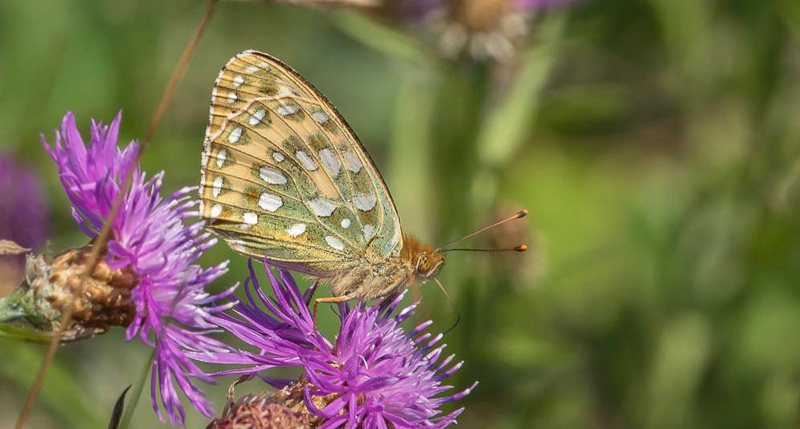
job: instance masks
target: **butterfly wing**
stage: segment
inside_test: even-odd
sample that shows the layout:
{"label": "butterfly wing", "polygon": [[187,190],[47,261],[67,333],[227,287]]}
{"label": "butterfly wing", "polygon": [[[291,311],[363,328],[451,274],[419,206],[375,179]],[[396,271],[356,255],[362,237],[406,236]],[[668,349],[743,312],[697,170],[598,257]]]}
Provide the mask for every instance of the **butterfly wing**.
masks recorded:
{"label": "butterfly wing", "polygon": [[265,257],[277,264],[318,276],[330,276],[361,260],[380,261],[399,254],[402,244],[402,232],[396,209],[387,187],[370,157],[350,127],[327,99],[296,72],[275,58],[257,51],[246,51],[231,59],[221,71],[214,85],[202,160],[201,199],[201,216],[207,220],[207,226],[222,236],[235,251],[254,257]]}

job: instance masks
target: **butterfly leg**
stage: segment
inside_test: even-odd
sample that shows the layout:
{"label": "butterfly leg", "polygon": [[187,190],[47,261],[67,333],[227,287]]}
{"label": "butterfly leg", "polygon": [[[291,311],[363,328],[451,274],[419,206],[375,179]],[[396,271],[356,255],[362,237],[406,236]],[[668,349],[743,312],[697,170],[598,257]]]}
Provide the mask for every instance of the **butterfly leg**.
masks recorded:
{"label": "butterfly leg", "polygon": [[336,303],[346,301],[351,299],[354,297],[351,295],[341,295],[343,296],[322,297],[314,299],[313,318],[315,331],[318,327],[318,305],[321,303]]}

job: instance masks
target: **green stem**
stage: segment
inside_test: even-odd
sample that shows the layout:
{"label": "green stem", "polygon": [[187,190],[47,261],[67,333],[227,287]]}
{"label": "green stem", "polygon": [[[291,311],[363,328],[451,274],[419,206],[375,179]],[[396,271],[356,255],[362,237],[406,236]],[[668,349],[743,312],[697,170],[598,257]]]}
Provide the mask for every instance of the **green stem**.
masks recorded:
{"label": "green stem", "polygon": [[[447,64],[440,76],[438,99],[434,109],[432,137],[436,144],[432,146],[430,153],[435,175],[430,185],[435,191],[435,202],[438,213],[435,218],[444,222],[438,229],[440,235],[435,243],[444,243],[473,231],[479,215],[473,211],[471,187],[478,166],[477,140],[488,100],[491,75],[490,65],[474,63]],[[475,333],[482,323],[478,317],[471,317],[478,314],[478,279],[476,271],[470,268],[470,256],[465,254],[449,254],[447,266],[439,278],[456,298],[455,310],[445,302],[445,297],[440,294],[428,293],[427,297],[434,297],[443,314],[452,314],[452,320],[456,319],[454,312],[472,315],[463,319],[458,332],[468,335]],[[451,341],[456,349],[479,344],[464,337]],[[452,323],[443,319],[441,323],[443,330]]]}
{"label": "green stem", "polygon": [[118,429],[126,429],[129,427],[144,388],[145,383],[149,375],[153,360],[154,360],[155,351],[154,349],[143,368],[133,392],[130,396],[128,406],[126,407],[119,426]]}
{"label": "green stem", "polygon": [[474,217],[471,209],[470,188],[477,165],[477,139],[483,119],[488,93],[490,77],[490,66],[486,64],[468,63],[451,64],[444,70],[440,84],[440,92],[434,112],[434,121],[433,137],[436,142],[432,152],[432,159],[437,168],[438,177],[433,180],[436,187],[439,214],[437,218],[447,220],[446,227],[439,229],[443,235],[438,239],[442,243],[472,230]]}
{"label": "green stem", "polygon": [[0,338],[4,338],[19,341],[44,344],[45,343],[49,343],[52,339],[52,335],[34,330],[3,323],[0,323]]}
{"label": "green stem", "polygon": [[432,200],[431,189],[432,176],[430,159],[427,155],[432,144],[430,135],[434,102],[434,94],[431,83],[430,74],[426,71],[422,73],[407,72],[403,74],[395,105],[394,122],[390,148],[389,183],[401,185],[392,187],[393,197],[400,214],[405,232],[412,232],[426,239],[430,238],[432,212],[430,204]]}
{"label": "green stem", "polygon": [[475,210],[490,207],[495,203],[500,172],[510,163],[522,147],[538,115],[542,92],[559,55],[560,44],[566,21],[566,15],[552,15],[539,26],[536,36],[537,44],[523,54],[521,67],[508,93],[488,114],[479,131],[477,147],[480,168],[473,186]]}

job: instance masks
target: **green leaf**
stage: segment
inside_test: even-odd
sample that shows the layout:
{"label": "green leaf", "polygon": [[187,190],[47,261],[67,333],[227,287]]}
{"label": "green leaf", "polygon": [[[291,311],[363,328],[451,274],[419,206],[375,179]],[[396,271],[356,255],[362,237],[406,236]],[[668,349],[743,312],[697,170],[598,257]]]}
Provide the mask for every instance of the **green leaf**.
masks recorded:
{"label": "green leaf", "polygon": [[538,44],[526,53],[521,69],[513,85],[508,94],[487,118],[480,132],[478,139],[479,156],[482,161],[492,167],[504,164],[514,156],[534,122],[540,102],[540,95],[559,53],[560,41],[566,22],[566,15],[556,14],[551,16],[540,26],[536,39]]}
{"label": "green leaf", "polygon": [[123,410],[125,409],[125,397],[132,385],[128,385],[119,397],[114,406],[112,413],[111,418],[109,422],[108,429],[119,429],[119,425],[121,420]]}
{"label": "green leaf", "polygon": [[38,343],[48,343],[53,339],[51,334],[35,330],[2,323],[0,323],[0,337],[6,338],[14,340]]}
{"label": "green leaf", "polygon": [[397,57],[422,64],[429,63],[432,57],[426,52],[421,44],[411,36],[394,28],[384,25],[360,13],[351,11],[342,11],[335,14],[333,22],[344,32],[366,46],[392,57]]}

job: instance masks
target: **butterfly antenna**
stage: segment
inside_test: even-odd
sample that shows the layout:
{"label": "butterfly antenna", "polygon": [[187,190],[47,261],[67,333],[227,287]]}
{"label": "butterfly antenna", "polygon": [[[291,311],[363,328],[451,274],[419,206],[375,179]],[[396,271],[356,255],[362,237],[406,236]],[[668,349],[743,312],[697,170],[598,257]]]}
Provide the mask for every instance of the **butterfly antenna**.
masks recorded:
{"label": "butterfly antenna", "polygon": [[[524,209],[507,218],[491,224],[471,233],[449,242],[440,247],[435,251],[442,252],[456,250],[468,250],[466,249],[444,249],[445,247],[468,239],[486,231],[490,229],[511,221],[525,217],[528,213],[528,209]],[[522,245],[511,249],[501,249],[497,250],[493,249],[480,250],[474,249],[477,251],[508,251],[512,250],[519,251],[523,251],[527,250],[527,245]]]}
{"label": "butterfly antenna", "polygon": [[487,252],[491,253],[498,252],[524,252],[528,250],[528,246],[526,244],[522,244],[512,248],[496,249],[487,249],[465,248],[455,248],[440,250],[437,252],[442,253],[455,251],[476,252]]}
{"label": "butterfly antenna", "polygon": [[452,326],[447,329],[443,334],[445,335],[454,329],[459,323],[461,319],[461,315],[457,307],[446,289],[439,280],[435,277],[432,278],[436,283],[445,296],[448,301],[456,314],[456,319]]}

